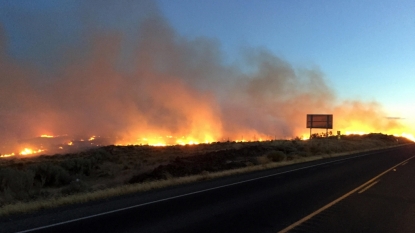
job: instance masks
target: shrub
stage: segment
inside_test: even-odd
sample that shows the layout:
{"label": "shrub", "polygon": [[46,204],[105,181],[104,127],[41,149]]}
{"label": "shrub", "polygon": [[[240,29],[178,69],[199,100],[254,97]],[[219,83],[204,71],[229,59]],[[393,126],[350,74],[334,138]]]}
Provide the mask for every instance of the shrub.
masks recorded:
{"label": "shrub", "polygon": [[41,187],[61,186],[69,184],[71,180],[71,178],[68,172],[60,166],[49,163],[40,163],[42,164],[35,165],[30,168],[34,171],[35,176],[34,177],[37,182],[39,182]]}
{"label": "shrub", "polygon": [[263,165],[268,163],[271,161],[266,157],[268,156],[258,156],[256,159],[256,160],[254,164],[259,165]]}
{"label": "shrub", "polygon": [[297,149],[298,145],[297,144],[289,143],[285,143],[283,144],[282,144],[280,148],[278,148],[280,152],[283,152],[285,154],[295,153],[299,150]]}
{"label": "shrub", "polygon": [[299,156],[296,154],[292,153],[292,154],[287,155],[286,159],[287,161],[291,161],[297,159]]}
{"label": "shrub", "polygon": [[68,186],[62,189],[61,193],[65,195],[69,195],[82,192],[88,191],[88,187],[86,183],[78,179],[77,179],[73,181]]}
{"label": "shrub", "polygon": [[72,174],[74,175],[81,174],[89,176],[92,169],[93,164],[90,159],[86,158],[72,158],[74,159],[69,159],[62,162],[61,165],[64,168]]}
{"label": "shrub", "polygon": [[274,162],[278,162],[286,160],[286,154],[284,152],[280,151],[271,151],[266,154],[266,155],[268,159]]}
{"label": "shrub", "polygon": [[2,202],[6,201],[10,201],[12,199],[17,199],[21,200],[29,197],[30,191],[33,185],[34,177],[34,173],[29,170],[19,170],[8,168],[2,168],[0,171],[0,197],[4,197],[3,198]]}
{"label": "shrub", "polygon": [[308,157],[312,155],[311,152],[307,151],[299,151],[297,154],[302,157]]}
{"label": "shrub", "polygon": [[321,149],[321,145],[314,143],[310,143],[306,149],[306,151],[311,153],[312,155],[316,155],[322,153]]}
{"label": "shrub", "polygon": [[110,152],[102,148],[98,148],[100,149],[95,149],[90,151],[92,154],[91,158],[90,158],[94,164],[96,163],[100,163],[107,160],[113,160],[119,158],[118,156],[111,156]]}

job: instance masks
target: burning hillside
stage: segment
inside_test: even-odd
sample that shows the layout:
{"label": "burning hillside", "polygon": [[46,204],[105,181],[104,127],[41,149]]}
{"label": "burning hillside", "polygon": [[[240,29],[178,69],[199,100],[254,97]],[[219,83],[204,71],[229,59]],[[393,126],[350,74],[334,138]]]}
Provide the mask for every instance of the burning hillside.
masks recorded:
{"label": "burning hillside", "polygon": [[[7,30],[0,24],[0,154],[9,154],[57,153],[61,150],[111,144],[144,144],[157,145],[206,143],[227,140],[264,140],[309,135],[305,125],[305,114],[310,113],[333,113],[335,117],[335,130],[355,132],[380,132],[389,134],[408,135],[413,131],[398,120],[384,119],[385,113],[379,104],[362,102],[355,100],[342,101],[337,99],[335,93],[327,84],[324,76],[318,68],[308,69],[298,69],[265,50],[254,48],[244,54],[240,65],[227,65],[223,60],[219,45],[213,40],[202,38],[192,39],[184,38],[176,33],[152,5],[143,7],[149,10],[135,21],[135,29],[104,25],[99,21],[99,16],[108,13],[112,20],[127,20],[128,15],[112,12],[112,8],[97,5],[92,8],[87,4],[79,4],[75,18],[82,20],[85,27],[68,36],[67,41],[51,45],[47,42],[52,36],[60,37],[60,31],[54,26],[56,22],[64,22],[63,16],[52,14],[33,15],[39,21],[25,21],[18,26],[39,29],[30,33],[36,43],[39,60],[50,61],[46,69],[35,62],[29,63],[15,58],[8,53],[11,42]],[[128,11],[129,6],[124,3],[117,6]],[[37,135],[64,135],[68,136],[42,137]],[[98,136],[93,140],[89,140],[93,134]],[[53,61],[45,55],[55,57]],[[23,13],[11,12],[18,15]]]}

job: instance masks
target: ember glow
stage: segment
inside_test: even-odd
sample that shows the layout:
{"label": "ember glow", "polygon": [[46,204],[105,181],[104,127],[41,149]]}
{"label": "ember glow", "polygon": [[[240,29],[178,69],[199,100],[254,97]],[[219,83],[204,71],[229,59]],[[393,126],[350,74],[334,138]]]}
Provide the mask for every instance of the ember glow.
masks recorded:
{"label": "ember glow", "polygon": [[404,137],[415,142],[415,136],[413,134],[403,133],[402,134],[398,135],[400,134],[396,134],[393,136],[399,136]]}
{"label": "ember glow", "polygon": [[44,152],[44,150],[38,149],[39,150],[34,150],[29,148],[25,148],[18,154],[23,155],[29,155],[38,154]]}
{"label": "ember glow", "polygon": [[0,157],[11,157],[16,155],[13,153],[9,154],[4,154],[0,155]]}
{"label": "ember glow", "polygon": [[344,134],[347,135],[365,135],[370,133],[367,132],[358,131],[352,132],[348,131]]}
{"label": "ember glow", "polygon": [[169,135],[170,136],[164,136],[150,137],[140,138],[134,141],[119,141],[115,144],[120,145],[141,145],[160,146],[181,145],[187,145],[208,144],[216,141],[212,137],[206,136],[201,139],[202,140],[192,137],[185,137],[187,136],[177,137],[173,136]]}

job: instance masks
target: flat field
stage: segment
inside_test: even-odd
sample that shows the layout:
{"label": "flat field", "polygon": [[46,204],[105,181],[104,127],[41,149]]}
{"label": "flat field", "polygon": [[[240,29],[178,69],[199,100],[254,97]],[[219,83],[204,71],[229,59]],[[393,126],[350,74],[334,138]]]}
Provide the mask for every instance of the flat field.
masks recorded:
{"label": "flat field", "polygon": [[235,174],[324,158],[345,155],[357,152],[397,146],[414,142],[403,138],[380,134],[370,134],[361,136],[355,135],[343,136],[340,140],[336,137],[320,138],[305,141],[299,140],[278,140],[258,142],[220,142],[208,144],[157,147],[151,146],[106,146],[87,150],[82,152],[69,154],[44,155],[29,158],[21,157],[0,158],[0,216],[16,213],[34,211],[41,209],[100,199],[135,192],[145,191],[157,188],[209,179],[222,176]]}

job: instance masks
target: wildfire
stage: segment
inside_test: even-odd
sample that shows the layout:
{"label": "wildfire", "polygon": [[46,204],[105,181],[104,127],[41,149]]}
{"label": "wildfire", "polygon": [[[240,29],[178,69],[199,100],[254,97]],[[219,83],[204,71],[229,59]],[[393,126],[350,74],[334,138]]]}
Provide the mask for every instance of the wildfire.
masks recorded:
{"label": "wildfire", "polygon": [[44,151],[44,150],[41,149],[35,150],[29,148],[25,148],[18,154],[21,155],[30,155],[40,153]]}
{"label": "wildfire", "polygon": [[15,153],[11,153],[9,154],[4,154],[0,155],[0,157],[8,157],[15,156]]}
{"label": "wildfire", "polygon": [[189,145],[210,144],[219,141],[233,141],[238,143],[247,142],[260,141],[258,142],[274,140],[271,136],[262,135],[261,137],[254,136],[251,138],[233,139],[231,138],[219,140],[211,135],[207,135],[201,138],[200,137],[184,136],[179,137],[175,136],[168,135],[163,137],[159,136],[151,137],[146,137],[135,139],[137,140],[133,142],[127,141],[118,141],[115,145],[140,145],[161,146],[184,145]]}
{"label": "wildfire", "polygon": [[[188,141],[179,139],[177,141],[176,139],[176,144],[179,145],[194,145],[201,144],[197,141],[189,140]],[[206,143],[211,143],[211,142],[207,140]]]}
{"label": "wildfire", "polygon": [[301,138],[301,140],[309,140],[310,138],[311,137],[307,134],[303,134]]}
{"label": "wildfire", "polygon": [[166,144],[162,143],[157,143],[155,144],[150,145],[153,146],[158,146],[162,147],[163,146],[168,146]]}
{"label": "wildfire", "polygon": [[[398,133],[393,133],[392,135],[396,137],[403,137],[415,142],[415,136],[413,134],[405,133],[405,132],[400,134]],[[364,135],[369,134],[368,132],[360,131],[348,131],[344,134],[347,135]]]}
{"label": "wildfire", "polygon": [[[219,141],[232,141],[238,143],[260,141],[266,141],[275,139],[277,137],[272,137],[264,135],[252,134],[254,136],[248,137],[244,137],[237,139],[231,137],[219,139],[209,134],[204,136],[175,136],[166,133],[167,136],[148,135],[147,137],[141,137],[131,141],[125,140],[113,141],[109,139],[107,142],[101,145],[113,144],[121,146],[132,145],[146,145],[160,147],[178,145],[189,145],[208,144]],[[0,154],[0,157],[25,156],[38,155],[43,152],[47,151],[66,150],[65,145],[78,147],[78,142],[89,141],[91,145],[98,146],[98,142],[102,137],[93,135],[95,136],[85,137],[83,138],[88,138],[87,140],[79,139],[74,139],[70,141],[66,139],[59,144],[51,146],[47,144],[37,146],[25,145],[20,148],[24,149],[17,150],[13,153],[4,154]],[[365,126],[360,128],[364,130],[352,130],[351,127],[341,131],[342,135],[363,135],[375,132],[375,130],[366,130]],[[404,137],[415,142],[415,135],[408,133],[394,133],[399,130],[394,131],[381,132],[386,134],[393,135],[397,137]],[[309,133],[302,133],[300,139],[305,140],[309,139]],[[57,138],[60,136],[51,136],[53,135],[42,134],[40,138]],[[85,144],[79,144],[83,146]]]}
{"label": "wildfire", "polygon": [[206,143],[204,144],[209,144],[216,141],[212,136],[208,135],[204,136],[202,138],[198,137],[184,136],[177,137],[179,136],[166,135],[168,136],[154,136],[138,138],[137,139],[133,141],[125,140],[120,140],[115,143],[117,145],[140,145],[159,146],[163,146],[184,145],[196,145]]}
{"label": "wildfire", "polygon": [[369,133],[361,131],[346,131],[345,135],[364,135],[369,134]]}
{"label": "wildfire", "polygon": [[407,133],[403,133],[400,135],[393,135],[395,136],[399,136],[404,137],[410,140],[415,142],[415,136],[411,134]]}
{"label": "wildfire", "polygon": [[[402,132],[404,133],[392,133],[393,136],[398,137],[403,137],[415,142],[415,136],[413,134]],[[358,135],[362,136],[363,135],[369,134],[372,132],[360,131],[347,131],[343,134],[346,135]],[[305,141],[306,137],[308,140],[308,136],[306,136],[304,133],[303,138]]]}

